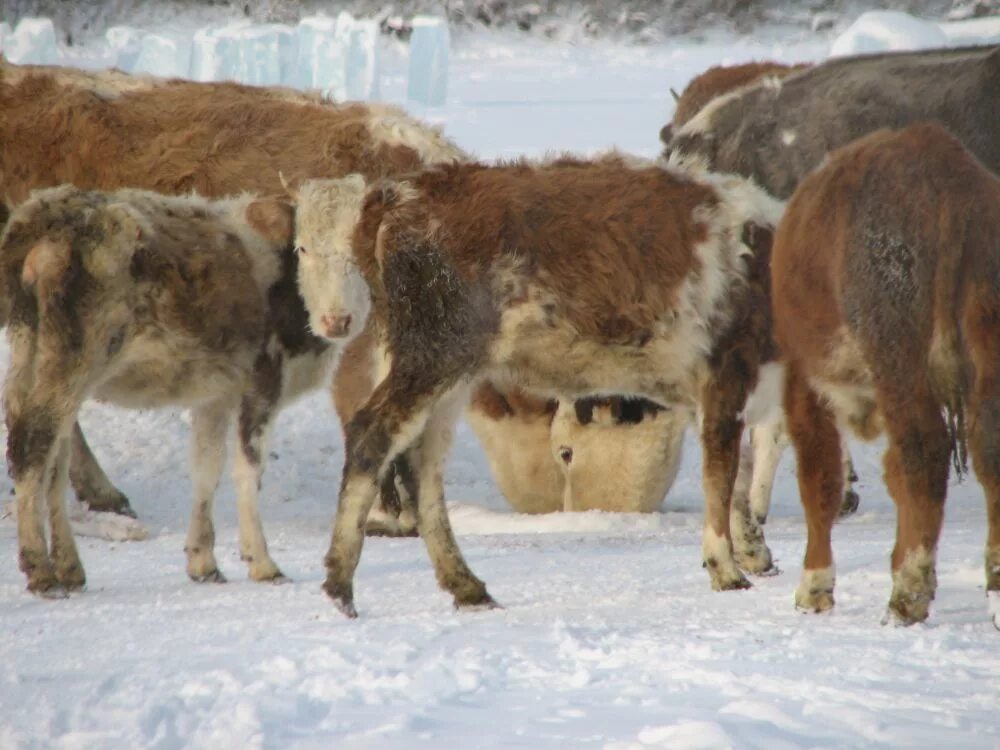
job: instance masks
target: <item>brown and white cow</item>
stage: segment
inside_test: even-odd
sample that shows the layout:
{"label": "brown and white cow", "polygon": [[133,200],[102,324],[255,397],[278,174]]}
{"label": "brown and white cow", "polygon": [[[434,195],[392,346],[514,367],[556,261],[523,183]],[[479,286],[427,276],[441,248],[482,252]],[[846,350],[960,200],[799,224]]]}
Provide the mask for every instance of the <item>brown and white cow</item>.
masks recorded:
{"label": "brown and white cow", "polygon": [[[314,325],[324,318],[350,321],[345,338],[357,335],[371,315],[384,332],[391,360],[388,375],[347,426],[346,463],[324,587],[344,614],[354,616],[353,575],[361,553],[363,522],[390,462],[405,453],[417,476],[419,525],[441,585],[453,594],[457,606],[489,605],[492,599],[464,561],[452,535],[443,500],[442,468],[456,416],[481,377],[568,399],[606,393],[631,393],[700,415],[706,505],[703,554],[714,589],[739,589],[750,585],[738,566],[730,530],[730,501],[743,425],[758,409],[749,399],[773,356],[767,274],[771,233],[782,206],[743,178],[681,172],[614,155],[592,162],[565,158],[547,164],[457,165],[427,171],[406,180],[368,183],[361,177],[303,183],[298,193],[296,240],[300,257],[300,287]],[[770,553],[759,534],[753,546],[736,549],[743,567],[762,572],[772,568]],[[752,535],[734,534],[742,546]]]}
{"label": "brown and white cow", "polygon": [[1000,598],[1000,198],[1000,182],[940,125],[927,123],[897,131],[881,130],[838,150],[795,191],[774,241],[773,294],[776,337],[789,364],[785,401],[790,434],[797,452],[799,481],[809,532],[802,580],[795,597],[798,607],[818,612],[833,607],[834,571],[830,533],[842,486],[838,426],[848,426],[865,439],[886,431],[885,480],[897,507],[897,538],[891,561],[893,586],[888,616],[905,624],[925,620],[936,589],[935,561],[951,459],[961,468],[967,439],[977,475],[986,493],[989,524],[986,558],[987,592]]}
{"label": "brown and white cow", "polygon": [[678,95],[671,89],[676,105],[671,122],[663,126],[660,132],[660,139],[665,145],[669,143],[674,133],[690,120],[707,104],[715,98],[754,84],[767,77],[777,80],[809,67],[808,63],[790,65],[771,61],[756,61],[726,66],[714,66],[691,79],[682,93]]}
{"label": "brown and white cow", "polygon": [[[168,194],[186,194],[193,190],[213,199],[250,191],[264,195],[284,193],[279,172],[292,179],[360,173],[371,179],[416,170],[424,165],[455,162],[467,157],[437,129],[423,124],[392,106],[360,103],[336,104],[313,94],[279,87],[258,87],[227,83],[204,83],[128,75],[117,71],[87,72],[64,67],[11,65],[0,58],[0,200],[10,207],[27,198],[31,190],[68,183],[87,189],[145,188]],[[77,426],[73,433],[71,481],[80,500],[95,509],[134,514],[127,498],[105,477]]]}
{"label": "brown and white cow", "polygon": [[[186,546],[188,576],[197,581],[224,581],[213,554],[212,500],[225,462],[227,434],[237,414],[238,447],[232,472],[238,489],[240,551],[254,581],[280,581],[285,578],[269,555],[258,512],[259,484],[267,451],[267,436],[279,408],[298,394],[316,387],[331,376],[336,347],[308,332],[306,312],[296,287],[297,259],[291,251],[293,216],[289,204],[244,196],[211,203],[197,196],[176,197],[129,189],[106,193],[66,186],[38,191],[13,211],[0,241],[0,268],[10,308],[8,331],[12,355],[4,392],[8,436],[7,461],[17,495],[20,562],[31,591],[47,594],[81,587],[85,578],[64,510],[71,434],[81,405],[91,396],[137,409],[173,404],[192,408],[194,504]],[[42,511],[48,499],[53,550],[47,551]]]}

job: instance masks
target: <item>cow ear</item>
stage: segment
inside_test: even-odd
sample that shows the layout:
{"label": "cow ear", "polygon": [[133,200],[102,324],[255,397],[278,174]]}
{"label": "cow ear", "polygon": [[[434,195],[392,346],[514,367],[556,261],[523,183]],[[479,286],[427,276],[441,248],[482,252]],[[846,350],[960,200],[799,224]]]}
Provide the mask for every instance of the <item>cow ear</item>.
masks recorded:
{"label": "cow ear", "polygon": [[673,135],[672,130],[672,123],[666,123],[661,129],[659,133],[659,137],[661,141],[665,146],[669,145]]}
{"label": "cow ear", "polygon": [[278,174],[281,185],[288,197],[293,203],[298,202],[299,196],[299,185],[293,183],[287,179],[283,173],[279,170]]}
{"label": "cow ear", "polygon": [[275,245],[286,247],[292,244],[294,238],[295,224],[295,210],[291,203],[279,199],[269,198],[255,200],[249,204],[245,213],[245,217],[249,225],[259,234]]}

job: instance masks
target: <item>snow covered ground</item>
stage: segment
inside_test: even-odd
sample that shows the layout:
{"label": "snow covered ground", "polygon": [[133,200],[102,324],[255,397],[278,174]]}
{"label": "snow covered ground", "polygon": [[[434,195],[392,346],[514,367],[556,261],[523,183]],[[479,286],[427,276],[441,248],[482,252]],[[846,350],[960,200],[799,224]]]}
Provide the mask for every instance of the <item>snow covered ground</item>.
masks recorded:
{"label": "snow covered ground", "polygon": [[[890,588],[888,561],[895,527],[893,507],[880,480],[880,446],[856,446],[862,510],[834,531],[839,574],[836,612],[823,616],[802,616],[791,605],[806,538],[790,455],[782,465],[767,533],[782,573],[744,592],[713,593],[700,563],[700,454],[690,438],[681,474],[660,515],[638,516],[589,513],[526,518],[506,509],[470,429],[460,424],[445,487],[460,544],[471,566],[506,610],[459,614],[437,588],[421,540],[368,540],[355,583],[360,620],[344,621],[319,589],[343,457],[338,426],[325,393],[317,393],[281,415],[262,492],[262,514],[274,557],[294,582],[278,587],[247,582],[238,551],[233,487],[225,481],[217,500],[218,558],[230,584],[197,586],[184,575],[184,535],[189,507],[186,416],[176,411],[131,412],[90,404],[82,421],[96,453],[153,533],[143,542],[79,538],[89,590],[60,602],[28,596],[16,564],[16,528],[9,517],[0,524],[0,748],[601,748],[608,750],[659,748],[1000,748],[1000,635],[987,620],[982,565],[985,519],[981,489],[971,480],[952,488],[940,550],[938,596],[929,623],[902,630],[879,625]],[[750,59],[817,60],[826,56],[830,41],[776,29],[751,40],[720,36],[641,49],[596,43],[576,47],[503,35],[468,35],[452,44],[448,105],[413,113],[441,123],[460,145],[486,157],[540,154],[550,149],[592,152],[613,146],[648,156],[658,152],[657,132],[673,110],[669,92],[709,65]],[[382,98],[400,103],[406,98],[405,49],[388,43],[383,55]]]}

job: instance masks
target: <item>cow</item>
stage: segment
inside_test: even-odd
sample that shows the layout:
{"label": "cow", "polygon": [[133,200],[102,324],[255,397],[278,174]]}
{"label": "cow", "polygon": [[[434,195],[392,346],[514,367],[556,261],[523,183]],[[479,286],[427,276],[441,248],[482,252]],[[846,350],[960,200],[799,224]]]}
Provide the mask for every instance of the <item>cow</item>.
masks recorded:
{"label": "cow", "polygon": [[[26,199],[32,190],[71,182],[81,188],[107,190],[132,187],[179,195],[195,190],[208,197],[219,198],[248,191],[264,195],[284,193],[281,178],[334,177],[356,172],[372,179],[414,170],[426,164],[451,163],[468,157],[436,129],[408,117],[402,110],[388,105],[355,103],[336,104],[318,95],[280,87],[258,87],[229,83],[204,83],[130,75],[116,71],[90,72],[55,66],[15,66],[0,59],[0,202],[10,207]],[[112,484],[92,455],[78,426],[72,432],[71,482],[80,500],[91,508],[134,515],[127,497]]]}
{"label": "cow", "polygon": [[1000,181],[938,123],[919,123],[900,130],[880,130],[832,153],[825,164],[799,184],[775,237],[772,271],[775,334],[788,366],[785,401],[789,431],[798,459],[798,479],[809,530],[804,569],[794,601],[802,610],[821,611],[834,607],[834,566],[829,535],[841,488],[839,429],[848,427],[867,440],[884,431],[889,438],[884,460],[886,485],[897,507],[897,536],[891,559],[893,587],[888,609],[888,619],[905,624],[926,620],[936,587],[935,562],[951,460],[961,471],[967,446],[986,496],[989,528],[986,550],[986,588],[995,603],[1000,594],[1000,346]]}
{"label": "cow", "polygon": [[513,509],[523,513],[599,510],[615,512],[657,512],[679,469],[686,418],[646,399],[622,397],[584,398],[569,402],[538,397],[517,387],[500,387],[487,380],[474,390],[466,416],[485,449],[495,479]]}
{"label": "cow", "polygon": [[306,181],[297,188],[296,246],[300,289],[314,326],[324,319],[340,322],[341,342],[359,334],[372,316],[388,345],[389,373],[346,427],[345,465],[323,588],[345,616],[354,617],[353,575],[361,553],[363,523],[390,462],[404,453],[414,470],[419,524],[439,582],[459,607],[493,606],[494,600],[464,561],[452,534],[443,500],[442,466],[457,413],[480,378],[517,386],[551,397],[572,399],[609,393],[629,393],[700,416],[706,510],[702,552],[713,589],[743,589],[751,585],[741,570],[771,572],[771,554],[748,512],[741,517],[757,536],[738,526],[730,533],[730,502],[744,420],[752,422],[775,387],[767,269],[771,237],[783,206],[745,179],[672,169],[612,153],[593,162],[567,157],[544,163],[460,164],[431,169],[403,180],[366,181],[362,176]]}
{"label": "cow", "polygon": [[[12,357],[4,388],[8,435],[7,458],[16,493],[20,565],[31,592],[50,594],[80,588],[86,580],[62,506],[69,473],[69,441],[81,404],[92,397],[138,409],[174,404],[192,408],[194,505],[186,545],[188,575],[195,581],[225,581],[213,554],[212,500],[225,460],[227,433],[237,414],[238,447],[232,472],[238,491],[240,549],[253,581],[286,580],[268,552],[258,513],[258,492],[271,426],[281,406],[330,377],[338,347],[308,331],[306,313],[297,289],[297,258],[291,251],[293,216],[289,203],[245,195],[214,202],[196,196],[164,196],[143,190],[90,191],[68,186],[39,190],[13,211],[0,240],[0,270],[10,309],[8,332]],[[53,552],[47,552],[41,511],[48,498]]]}
{"label": "cow", "polygon": [[[786,200],[803,177],[820,164],[828,152],[874,130],[928,120],[940,122],[991,170],[1000,174],[1000,138],[995,124],[1000,120],[1000,46],[994,46],[885,53],[833,59],[781,79],[769,75],[751,85],[714,98],[683,126],[675,130],[663,153],[672,164],[696,164],[714,171],[736,173],[753,179],[774,197]],[[757,517],[766,518],[770,500],[770,487],[785,440],[785,425],[780,421],[759,427],[754,435],[753,504]],[[841,508],[842,516],[854,512],[859,499],[851,487],[854,475],[849,455],[845,453],[845,495]]]}
{"label": "cow", "polygon": [[766,77],[780,79],[810,67],[808,63],[790,65],[771,61],[755,61],[736,65],[722,66],[714,66],[691,79],[682,93],[678,96],[671,88],[671,93],[675,100],[675,109],[671,122],[664,125],[660,132],[661,143],[669,144],[673,134],[698,113],[708,102],[717,97],[751,85]]}

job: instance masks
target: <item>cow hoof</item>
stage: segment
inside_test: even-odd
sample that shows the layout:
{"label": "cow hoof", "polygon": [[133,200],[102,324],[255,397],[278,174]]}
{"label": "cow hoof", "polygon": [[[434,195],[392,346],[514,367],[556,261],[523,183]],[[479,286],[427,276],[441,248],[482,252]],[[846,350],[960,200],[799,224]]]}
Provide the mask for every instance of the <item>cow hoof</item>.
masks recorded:
{"label": "cow hoof", "polygon": [[469,611],[503,610],[503,606],[494,600],[489,594],[484,592],[483,597],[476,601],[463,601],[455,600],[454,605],[456,610]]}
{"label": "cow hoof", "polygon": [[780,572],[774,564],[770,549],[765,545],[760,545],[755,548],[736,551],[733,556],[739,568],[749,574],[761,576],[771,576],[776,575]]}
{"label": "cow hoof", "polygon": [[66,599],[69,597],[69,593],[65,588],[57,584],[45,590],[35,590],[31,592],[41,598],[51,600],[57,600]]}
{"label": "cow hoof", "polygon": [[85,573],[81,564],[77,562],[62,569],[57,569],[57,576],[60,586],[68,592],[81,590],[85,587],[86,581]]}
{"label": "cow hoof", "polygon": [[333,602],[334,606],[346,617],[353,620],[359,616],[353,602],[353,588],[350,582],[343,584],[333,581],[328,577],[322,587]]}
{"label": "cow hoof", "polygon": [[851,516],[858,510],[860,499],[857,493],[851,490],[845,492],[841,507],[838,513],[838,518],[846,518]]}
{"label": "cow hoof", "polygon": [[204,574],[189,574],[190,579],[194,582],[199,583],[227,583],[227,580],[223,574],[217,569]]}
{"label": "cow hoof", "polygon": [[250,564],[249,576],[252,581],[266,583],[272,583],[279,584],[288,582],[291,580],[283,574],[271,560],[266,563],[257,565]]}
{"label": "cow hoof", "polygon": [[835,603],[832,589],[802,589],[801,587],[796,590],[795,597],[795,606],[797,610],[806,613],[820,613],[829,611],[833,609]]}
{"label": "cow hoof", "polygon": [[754,514],[754,518],[758,526],[762,526],[766,525],[767,518],[767,514]]}
{"label": "cow hoof", "polygon": [[117,492],[104,495],[85,495],[78,498],[82,504],[86,505],[91,510],[97,512],[108,512],[132,518],[137,518],[137,514],[130,504],[128,497],[122,493]]}
{"label": "cow hoof", "polygon": [[894,592],[882,621],[882,625],[894,625],[909,626],[926,620],[929,615],[930,605],[933,597],[921,593],[905,594],[899,594]]}

